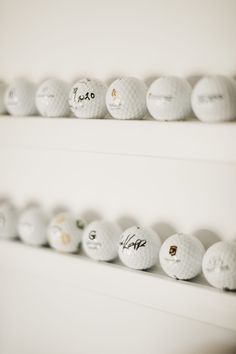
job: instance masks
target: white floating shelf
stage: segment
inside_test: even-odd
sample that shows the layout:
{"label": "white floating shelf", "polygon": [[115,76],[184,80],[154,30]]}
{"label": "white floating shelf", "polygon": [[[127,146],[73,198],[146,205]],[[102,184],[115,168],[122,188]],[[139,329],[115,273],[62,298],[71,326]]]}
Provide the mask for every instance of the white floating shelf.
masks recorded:
{"label": "white floating shelf", "polygon": [[152,272],[131,270],[121,265],[112,263],[96,262],[82,255],[64,255],[47,248],[35,248],[27,246],[19,242],[10,242],[0,241],[0,263],[1,269],[10,270],[20,274],[23,272],[52,281],[58,281],[66,286],[72,285],[76,289],[91,291],[106,296],[117,298],[144,306],[218,326],[236,331],[236,294],[218,290],[198,281],[192,282],[177,281],[162,274],[157,270],[153,270]]}
{"label": "white floating shelf", "polygon": [[196,120],[180,122],[159,122],[150,120],[138,121],[123,121],[111,119],[97,120],[87,120],[72,118],[49,119],[40,117],[14,118],[7,116],[0,117],[0,147],[8,147],[46,149],[57,149],[70,150],[89,153],[119,154],[178,159],[184,159],[236,163],[236,122],[215,124],[207,124]]}
{"label": "white floating shelf", "polygon": [[[210,124],[205,124],[198,121],[174,122],[140,121],[119,121],[111,119],[97,120],[82,120],[73,118],[49,119],[37,117],[17,118],[2,116],[0,120],[0,149],[23,149],[58,150],[75,151],[85,153],[117,154],[121,155],[179,159],[225,163],[236,163],[236,123]],[[76,288],[95,292],[107,296],[117,298],[144,306],[236,331],[236,294],[223,292],[211,287],[199,279],[192,282],[176,281],[162,274],[158,269],[151,272],[134,271],[126,268],[119,264],[94,262],[82,255],[63,255],[46,248],[34,248],[28,247],[18,242],[0,242],[0,266],[4,269],[10,269],[16,272],[24,272],[66,284],[73,284]]]}

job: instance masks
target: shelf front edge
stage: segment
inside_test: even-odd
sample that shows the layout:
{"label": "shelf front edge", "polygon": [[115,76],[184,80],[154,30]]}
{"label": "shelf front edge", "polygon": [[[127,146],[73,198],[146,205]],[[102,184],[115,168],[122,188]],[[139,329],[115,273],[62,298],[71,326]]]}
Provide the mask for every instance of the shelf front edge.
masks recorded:
{"label": "shelf front edge", "polygon": [[207,161],[236,163],[236,123],[210,124],[205,124],[197,121],[175,122],[140,121],[118,121],[113,119],[95,120],[87,120],[67,118],[53,118],[49,119],[40,117],[16,118],[5,116],[0,118],[0,147],[14,148],[40,149],[53,150],[58,149],[88,153],[116,154],[140,156]]}

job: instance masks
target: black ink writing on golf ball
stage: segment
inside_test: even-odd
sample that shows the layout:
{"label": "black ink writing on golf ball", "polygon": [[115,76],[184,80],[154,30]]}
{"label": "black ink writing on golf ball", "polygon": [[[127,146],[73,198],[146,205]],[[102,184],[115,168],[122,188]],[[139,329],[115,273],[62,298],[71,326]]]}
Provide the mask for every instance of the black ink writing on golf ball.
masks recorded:
{"label": "black ink writing on golf ball", "polygon": [[88,92],[84,95],[79,95],[77,102],[78,100],[78,102],[81,101],[86,100],[90,100],[95,98],[95,93],[91,92],[91,93]]}
{"label": "black ink writing on golf ball", "polygon": [[135,241],[133,241],[133,238],[137,235],[133,234],[134,235],[129,234],[125,239],[120,242],[120,246],[121,245],[123,250],[132,248],[137,251],[139,248],[144,247],[145,247],[147,242],[146,240],[138,239]]}
{"label": "black ink writing on golf ball", "polygon": [[89,235],[89,239],[92,240],[94,240],[96,237],[96,232],[97,231],[93,230],[91,231],[90,231]]}

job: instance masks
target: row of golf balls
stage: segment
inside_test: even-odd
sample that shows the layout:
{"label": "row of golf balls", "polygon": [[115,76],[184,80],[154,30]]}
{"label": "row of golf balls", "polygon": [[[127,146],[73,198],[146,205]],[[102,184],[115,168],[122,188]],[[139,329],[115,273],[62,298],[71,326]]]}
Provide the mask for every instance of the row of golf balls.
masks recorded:
{"label": "row of golf balls", "polygon": [[200,120],[207,122],[230,121],[236,119],[236,85],[233,79],[219,75],[204,77],[198,81],[194,88],[184,79],[176,77],[162,77],[154,81],[148,89],[144,83],[136,78],[128,77],[117,79],[108,87],[99,80],[86,78],[79,80],[70,88],[68,84],[58,79],[48,79],[40,84],[38,88],[32,83],[24,79],[17,79],[8,86],[0,82],[0,114],[7,112],[14,116],[30,116],[38,113],[44,117],[66,117],[70,115],[70,110],[77,118],[103,118],[109,113],[114,119],[143,119],[147,113],[147,109],[154,119],[162,121],[184,120],[192,116],[192,110]]}
{"label": "row of golf balls", "polygon": [[118,224],[104,220],[94,221],[87,225],[81,220],[76,219],[71,213],[63,212],[56,215],[50,220],[41,208],[37,206],[30,206],[20,213],[10,202],[1,202],[0,207],[0,239],[13,239],[18,236],[25,243],[34,246],[40,246],[48,244],[54,249],[60,252],[71,253],[76,253],[81,242],[86,254],[91,258],[98,261],[112,261],[118,256],[125,266],[135,269],[143,270],[148,269],[155,265],[159,259],[161,267],[168,276],[178,279],[187,280],[194,278],[203,270],[204,275],[208,282],[216,288],[231,290],[236,290],[236,242],[221,241],[214,244],[206,252],[201,242],[194,236],[181,233],[174,234],[161,244],[161,239],[153,229],[133,226],[122,232]]}

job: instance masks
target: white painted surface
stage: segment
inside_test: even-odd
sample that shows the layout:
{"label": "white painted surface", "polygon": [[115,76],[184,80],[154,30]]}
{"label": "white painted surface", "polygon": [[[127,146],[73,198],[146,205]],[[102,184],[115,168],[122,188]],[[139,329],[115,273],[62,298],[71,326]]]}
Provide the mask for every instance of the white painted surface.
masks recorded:
{"label": "white painted surface", "polygon": [[[236,172],[234,152],[228,155],[226,145],[222,143],[223,155],[216,149],[207,149],[207,159],[194,157],[194,144],[201,150],[197,137],[200,128],[216,145],[221,133],[216,126],[204,126],[199,122],[181,125],[186,132],[194,127],[196,132],[186,157],[183,142],[176,150],[177,156],[173,157],[174,150],[167,151],[171,156],[159,156],[159,147],[164,154],[168,132],[168,126],[159,125],[155,128],[154,122],[142,122],[146,131],[143,137],[136,121],[133,130],[131,123],[126,126],[135,144],[130,144],[121,122],[103,121],[24,119],[3,118],[0,122],[0,128],[1,195],[10,195],[19,207],[32,199],[40,202],[50,213],[54,207],[63,205],[68,206],[77,213],[90,219],[99,216],[118,221],[124,228],[136,222],[155,228],[163,239],[175,231],[192,232],[202,239],[206,246],[219,238],[235,238],[235,184]],[[226,353],[234,353],[236,346],[236,294],[225,294],[212,289],[198,281],[192,284],[176,283],[162,276],[152,277],[144,273],[135,273],[108,265],[96,264],[83,260],[64,257],[20,245],[0,243],[1,279],[9,279],[3,285],[0,323],[4,329],[2,333],[2,354],[18,353],[19,347],[27,354],[32,352],[56,353],[65,351],[69,341],[73,352],[77,352],[77,328],[79,332],[80,353],[110,353],[112,345],[111,337],[115,343],[114,353],[124,352],[124,341],[129,353],[143,353],[145,347],[152,354],[159,350],[165,353],[217,353],[216,348],[224,348]],[[141,153],[139,142],[150,144],[148,133],[159,127],[163,129],[161,143],[149,145],[145,155]],[[222,125],[223,134],[228,134],[230,128],[231,143],[234,144],[234,125]],[[176,125],[176,130],[170,125],[172,137],[176,141],[181,127]],[[30,339],[26,341],[25,329],[31,322]],[[190,336],[187,340],[185,334],[190,332],[197,332],[197,339]],[[55,327],[59,337],[56,343],[54,335],[49,335]],[[173,341],[166,349],[167,338],[170,334]],[[144,332],[138,338],[132,348],[137,331]],[[95,334],[96,341],[90,341],[91,331]],[[40,322],[47,324],[39,331]],[[10,332],[15,337],[14,343],[10,339]],[[36,289],[42,295],[41,304]],[[122,338],[128,333],[122,342],[113,338]],[[66,323],[71,325],[71,330],[67,331]],[[161,338],[156,342],[157,331]],[[45,344],[35,345],[39,340]],[[151,145],[154,151],[150,157]],[[219,342],[215,346],[215,336]],[[171,334],[166,333],[168,327]]]}
{"label": "white painted surface", "polygon": [[[162,125],[155,122],[101,122],[8,120],[2,119],[0,123],[0,196],[9,194],[19,207],[31,199],[38,199],[48,211],[63,204],[91,219],[98,215],[118,220],[123,228],[136,222],[155,227],[164,239],[177,230],[195,233],[208,245],[218,238],[230,239],[236,236],[236,204],[235,125],[206,126],[191,122]],[[235,294],[229,297],[199,285],[188,286],[173,283],[165,278],[158,278],[158,284],[163,284],[161,309],[158,300],[159,290],[154,278],[136,273],[133,278],[137,301],[129,301],[125,289],[129,288],[129,296],[134,295],[130,281],[132,272],[106,265],[102,273],[103,266],[76,260],[22,247],[6,246],[0,244],[0,354],[120,353],[209,354],[236,353],[236,331]],[[2,0],[0,6],[0,77],[8,82],[17,76],[25,76],[37,82],[52,75],[70,81],[85,75],[97,77],[108,82],[119,75],[134,75],[149,82],[156,76],[168,74],[190,77],[193,83],[196,75],[209,74],[235,75],[236,52],[235,47],[236,24],[235,20],[236,4],[235,0],[158,0],[84,1],[68,0],[56,1]],[[61,280],[61,272],[65,277],[71,272],[75,278],[80,265],[84,287]],[[111,293],[104,294],[102,285],[89,289],[92,279],[102,279],[107,290],[111,285]],[[119,291],[115,275],[117,271],[119,283],[125,280]],[[151,284],[154,294],[148,298],[149,287],[144,284]],[[198,307],[205,299],[205,308]],[[171,297],[170,305],[163,299]],[[115,290],[120,298],[112,295]]]}
{"label": "white painted surface", "polygon": [[[14,354],[19,352],[41,354],[50,354],[79,353],[83,354],[104,353],[124,354],[133,353],[142,354],[147,351],[151,354],[157,353],[158,349],[164,354],[196,354],[200,352],[204,354],[227,353],[233,354],[235,346],[235,333],[196,322],[190,321],[147,308],[108,297],[81,290],[77,290],[72,286],[65,287],[59,280],[54,282],[36,278],[23,272],[20,277],[15,278],[15,272],[8,271],[14,283],[4,277],[2,283],[11,294],[7,295],[4,291],[1,312],[7,319],[1,329],[1,340],[0,347],[1,353]],[[17,291],[17,296],[13,295]]]}
{"label": "white painted surface", "polygon": [[205,124],[197,120],[177,122],[135,121],[127,121],[125,122],[113,119],[72,119],[66,118],[54,119],[50,119],[38,117],[9,119],[9,115],[0,117],[0,147],[48,150],[62,150],[66,152],[95,153],[134,156],[142,156],[172,159],[195,160],[212,162],[231,163],[236,163],[236,123]]}
{"label": "white painted surface", "polygon": [[122,227],[131,226],[135,222],[154,227],[164,239],[176,231],[195,233],[208,244],[219,239],[235,239],[236,229],[236,193],[235,182],[236,178],[235,151],[236,134],[235,125],[205,125],[199,122],[166,124],[154,122],[131,122],[124,124],[120,121],[107,121],[24,119],[0,119],[0,157],[2,165],[1,186],[0,193],[11,196],[21,208],[28,200],[37,199],[51,212],[52,208],[62,205],[67,206],[92,220],[95,215],[120,221]]}
{"label": "white painted surface", "polygon": [[[167,280],[162,276],[151,276],[143,272],[134,272],[119,266],[93,262],[80,256],[68,256],[54,253],[54,251],[36,249],[13,243],[1,243],[0,253],[1,299],[0,306],[1,318],[5,319],[1,326],[0,337],[0,353],[8,353],[74,353],[138,353],[142,354],[147,351],[151,354],[159,352],[168,354],[177,353],[196,354],[235,353],[236,343],[235,332],[189,319],[191,317],[212,323],[221,321],[224,326],[235,328],[234,316],[236,303],[235,296],[219,292],[204,286],[198,286]],[[187,318],[170,315],[169,311],[175,313],[181,312]]]}
{"label": "white painted surface", "polygon": [[146,79],[162,74],[188,76],[218,73],[232,75],[236,75],[235,64],[236,60],[235,41],[236,24],[235,20],[236,4],[235,0],[147,0],[124,0],[116,1],[104,0],[92,1],[63,0],[59,2],[55,0],[32,1],[28,0],[2,0],[0,15],[0,41],[1,45],[0,74],[9,81],[16,76],[23,75],[38,80],[51,75],[57,75],[62,78],[70,80],[86,75],[93,76],[103,79],[110,79],[120,75],[131,75]]}
{"label": "white painted surface", "polygon": [[[125,267],[118,261],[114,263],[98,262],[91,260],[80,252],[79,255],[71,255],[59,254],[52,250],[35,248],[16,242],[5,241],[1,243],[0,252],[0,263],[2,268],[10,269],[20,273],[24,272],[36,277],[44,278],[48,281],[61,281],[65,287],[72,286],[79,292],[80,290],[93,292],[107,297],[116,298],[127,302],[170,313],[224,328],[236,331],[236,323],[235,319],[236,305],[236,298],[234,294],[229,292],[220,291],[211,287],[201,277],[197,278],[191,282],[183,281],[177,281],[166,276],[162,271],[159,265],[149,271],[135,271]],[[9,253],[14,257],[14,265],[9,258]],[[175,297],[179,301],[173,301],[173,293]]]}

